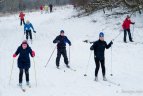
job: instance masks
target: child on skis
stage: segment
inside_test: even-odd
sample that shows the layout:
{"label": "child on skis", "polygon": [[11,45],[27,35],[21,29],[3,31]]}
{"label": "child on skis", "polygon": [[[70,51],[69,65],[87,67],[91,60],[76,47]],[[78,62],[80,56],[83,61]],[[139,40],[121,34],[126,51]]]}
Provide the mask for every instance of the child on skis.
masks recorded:
{"label": "child on skis", "polygon": [[25,14],[22,12],[21,11],[19,15],[20,19],[20,24],[22,27],[22,22],[24,26],[25,22],[24,20]]}
{"label": "child on skis", "polygon": [[30,20],[27,20],[25,25],[24,26],[24,34],[26,34],[26,38],[27,42],[28,40],[29,35],[32,43],[32,36],[31,27],[34,33],[36,33],[36,30],[35,32],[33,25],[28,21]]}
{"label": "child on skis", "polygon": [[35,57],[35,52],[33,51],[32,50],[29,46],[26,40],[24,40],[21,45],[20,45],[15,53],[14,55],[13,53],[13,58],[14,58],[18,55],[19,55],[17,65],[18,63],[19,72],[20,70],[19,75],[19,86],[22,86],[22,82],[23,72],[25,72],[26,78],[26,84],[29,85],[30,85],[29,80],[29,73],[30,63],[30,59],[29,55],[30,53],[31,57]]}

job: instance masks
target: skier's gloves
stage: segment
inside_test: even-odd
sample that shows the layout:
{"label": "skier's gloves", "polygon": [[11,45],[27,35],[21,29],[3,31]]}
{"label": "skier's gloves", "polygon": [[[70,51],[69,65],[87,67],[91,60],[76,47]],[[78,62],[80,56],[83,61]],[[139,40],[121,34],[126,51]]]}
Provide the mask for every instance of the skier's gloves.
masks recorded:
{"label": "skier's gloves", "polygon": [[14,58],[18,55],[15,54],[13,54],[13,58]]}
{"label": "skier's gloves", "polygon": [[135,22],[131,23],[134,24],[135,24]]}
{"label": "skier's gloves", "polygon": [[36,52],[32,51],[32,57],[35,57],[35,53]]}
{"label": "skier's gloves", "polygon": [[36,33],[36,31],[32,31],[35,33]]}
{"label": "skier's gloves", "polygon": [[71,46],[71,44],[68,45]]}
{"label": "skier's gloves", "polygon": [[111,44],[113,44],[112,40],[110,43]]}

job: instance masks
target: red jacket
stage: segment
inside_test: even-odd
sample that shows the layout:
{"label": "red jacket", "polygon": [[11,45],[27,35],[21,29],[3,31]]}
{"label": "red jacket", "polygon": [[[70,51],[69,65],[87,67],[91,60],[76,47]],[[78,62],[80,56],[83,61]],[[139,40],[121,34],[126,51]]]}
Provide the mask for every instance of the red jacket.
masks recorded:
{"label": "red jacket", "polygon": [[130,19],[128,19],[126,18],[123,23],[122,25],[123,29],[130,29],[130,24],[133,24]]}
{"label": "red jacket", "polygon": [[24,19],[25,15],[23,12],[22,13],[21,11],[19,15],[20,19]]}
{"label": "red jacket", "polygon": [[43,10],[43,6],[40,6],[40,10]]}

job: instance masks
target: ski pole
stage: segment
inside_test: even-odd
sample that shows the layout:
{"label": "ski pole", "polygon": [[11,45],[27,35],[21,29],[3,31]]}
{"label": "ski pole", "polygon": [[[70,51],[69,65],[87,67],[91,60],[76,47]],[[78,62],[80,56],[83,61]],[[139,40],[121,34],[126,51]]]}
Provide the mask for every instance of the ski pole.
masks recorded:
{"label": "ski pole", "polygon": [[133,27],[132,36],[132,40],[134,37],[134,24]]}
{"label": "ski pole", "polygon": [[88,63],[87,63],[85,72],[84,76],[88,76],[87,75],[86,72],[87,74],[87,69],[88,69],[91,56],[92,52],[91,50],[88,61]]}
{"label": "ski pole", "polygon": [[35,38],[36,40],[36,34],[34,34]]}
{"label": "ski pole", "polygon": [[34,67],[35,76],[36,88],[37,86],[37,78],[36,67],[34,57],[33,59]]}
{"label": "ski pole", "polygon": [[54,52],[57,47],[57,45],[52,52],[52,55],[51,53],[50,57],[47,62],[45,66],[46,68]]}
{"label": "ski pole", "polygon": [[111,47],[111,74],[109,75],[113,76],[112,69],[112,45]]}
{"label": "ski pole", "polygon": [[115,40],[120,36],[121,32],[112,40],[113,41]]}
{"label": "ski pole", "polygon": [[24,35],[26,34],[23,34],[21,42],[22,41],[24,40]]}
{"label": "ski pole", "polygon": [[14,57],[13,59],[12,66],[10,75],[9,84],[10,86],[12,75],[14,62]]}
{"label": "ski pole", "polygon": [[69,47],[69,65],[70,63],[70,45]]}

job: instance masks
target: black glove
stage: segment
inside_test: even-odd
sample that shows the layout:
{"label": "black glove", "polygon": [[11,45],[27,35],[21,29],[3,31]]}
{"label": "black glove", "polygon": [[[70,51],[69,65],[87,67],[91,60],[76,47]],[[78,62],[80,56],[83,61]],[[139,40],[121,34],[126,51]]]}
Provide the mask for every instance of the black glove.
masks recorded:
{"label": "black glove", "polygon": [[112,45],[113,43],[111,40],[110,44]]}
{"label": "black glove", "polygon": [[135,22],[131,23],[134,24],[135,24]]}
{"label": "black glove", "polygon": [[71,44],[68,45],[71,46]]}
{"label": "black glove", "polygon": [[36,33],[36,31],[32,31],[35,33]]}

